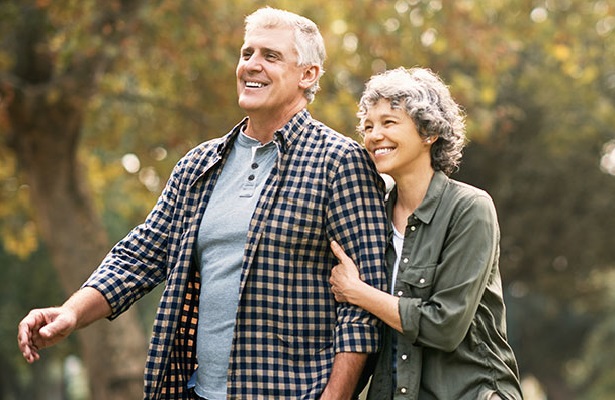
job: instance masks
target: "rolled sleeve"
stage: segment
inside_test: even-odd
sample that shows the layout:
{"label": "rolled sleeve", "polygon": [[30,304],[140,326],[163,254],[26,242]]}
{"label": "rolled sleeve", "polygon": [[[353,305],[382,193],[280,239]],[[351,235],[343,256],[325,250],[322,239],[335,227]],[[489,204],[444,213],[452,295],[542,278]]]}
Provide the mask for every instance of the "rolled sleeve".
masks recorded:
{"label": "rolled sleeve", "polygon": [[[352,258],[357,261],[361,277],[367,283],[381,290],[386,290],[385,248],[386,240],[386,219],[383,198],[383,184],[364,150],[357,145],[349,150],[336,166],[327,218],[329,222],[329,237],[338,241]],[[337,352],[359,352],[370,353],[378,350],[379,342],[379,320],[369,313],[358,307],[345,303],[338,305],[338,315],[336,327],[335,343]]]}

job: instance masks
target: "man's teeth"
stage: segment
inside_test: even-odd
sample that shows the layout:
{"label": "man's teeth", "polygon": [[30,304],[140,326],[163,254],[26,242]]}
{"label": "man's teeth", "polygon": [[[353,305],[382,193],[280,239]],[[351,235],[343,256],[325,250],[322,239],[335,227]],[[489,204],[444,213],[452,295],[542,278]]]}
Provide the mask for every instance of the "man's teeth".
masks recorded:
{"label": "man's teeth", "polygon": [[264,84],[256,82],[246,82],[246,87],[253,88],[261,88],[265,86]]}
{"label": "man's teeth", "polygon": [[394,148],[380,148],[375,150],[374,153],[376,155],[386,154],[394,150],[392,149]]}

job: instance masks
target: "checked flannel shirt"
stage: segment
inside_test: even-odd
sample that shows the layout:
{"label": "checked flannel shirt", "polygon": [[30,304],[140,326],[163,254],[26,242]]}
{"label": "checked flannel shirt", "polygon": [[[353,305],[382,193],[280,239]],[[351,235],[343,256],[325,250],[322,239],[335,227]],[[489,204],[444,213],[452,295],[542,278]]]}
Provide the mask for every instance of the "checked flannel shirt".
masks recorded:
{"label": "checked flannel shirt", "polygon": [[[376,287],[386,290],[384,255],[386,239],[386,220],[382,196],[383,184],[362,146],[313,119],[307,110],[302,110],[274,135],[279,156],[262,192],[251,221],[244,251],[239,303],[228,374],[228,399],[317,399],[327,382],[336,352],[376,352],[379,346],[378,321],[360,308],[335,302],[328,283],[331,268],[338,263],[328,248],[330,240],[336,239],[359,265],[362,279]],[[246,120],[223,137],[206,142],[190,151],[176,166],[156,205],[145,221],[115,246],[84,285],[95,288],[105,295],[113,311],[112,320],[157,285],[164,282],[165,286],[155,320],[145,370],[145,399],[191,399],[186,384],[196,368],[195,347],[198,310],[199,276],[192,260],[200,220],[232,142]]]}

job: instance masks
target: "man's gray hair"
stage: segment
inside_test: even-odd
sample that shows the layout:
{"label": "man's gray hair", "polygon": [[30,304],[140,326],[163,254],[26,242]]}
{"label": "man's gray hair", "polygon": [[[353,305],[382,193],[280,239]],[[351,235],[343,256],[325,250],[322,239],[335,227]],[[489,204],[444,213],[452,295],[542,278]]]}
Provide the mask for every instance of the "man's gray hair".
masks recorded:
{"label": "man's gray hair", "polygon": [[294,43],[298,58],[297,62],[298,66],[308,66],[315,65],[319,66],[319,75],[315,83],[310,87],[305,90],[304,95],[310,104],[314,100],[315,94],[320,88],[319,82],[320,78],[324,73],[324,62],[326,58],[326,53],[324,41],[316,24],[309,19],[291,12],[279,9],[268,7],[264,7],[247,16],[245,20],[245,34],[256,28],[264,28],[269,29],[283,27],[287,27],[293,29],[294,33]]}

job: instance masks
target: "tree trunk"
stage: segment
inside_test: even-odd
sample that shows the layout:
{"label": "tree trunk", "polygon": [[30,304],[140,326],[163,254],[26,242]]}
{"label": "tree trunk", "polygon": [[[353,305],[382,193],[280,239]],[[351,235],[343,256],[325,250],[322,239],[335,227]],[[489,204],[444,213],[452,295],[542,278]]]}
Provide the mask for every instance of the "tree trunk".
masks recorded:
{"label": "tree trunk", "polygon": [[[39,232],[50,254],[63,289],[68,295],[77,290],[108,251],[110,246],[101,218],[94,207],[86,180],[78,159],[78,147],[84,112],[90,95],[96,90],[96,76],[110,64],[101,48],[79,53],[59,76],[55,56],[49,45],[49,35],[53,27],[48,21],[45,7],[24,7],[15,34],[15,60],[14,75],[0,85],[6,121],[9,125],[8,144],[15,152],[19,168],[26,178],[29,186],[31,202],[36,213]],[[126,313],[111,324],[106,321],[98,322],[77,333],[83,360],[88,372],[92,400],[133,400],[143,397],[143,372],[147,343],[134,308]],[[107,8],[102,8],[91,28],[93,34],[105,31],[105,39],[117,41],[121,35],[114,27],[115,23],[132,15],[138,2],[115,2]]]}
{"label": "tree trunk", "polygon": [[[15,91],[8,108],[12,134],[11,144],[16,154],[20,168],[26,175],[32,203],[36,213],[40,233],[50,253],[61,283],[67,295],[78,289],[109,249],[109,242],[100,217],[95,209],[78,161],[78,141],[82,126],[83,98],[71,98],[68,91],[56,92],[57,96],[50,96],[47,90],[38,90],[33,86],[27,91]],[[77,333],[88,373],[93,400],[133,400],[142,397],[142,381],[146,347],[146,339],[134,310],[130,310],[111,324],[105,321],[99,322]]]}
{"label": "tree trunk", "polygon": [[[125,27],[140,3],[136,1],[109,2],[98,8],[89,28],[92,35],[101,36],[100,47],[84,49],[75,53],[68,64],[61,67],[55,65],[61,58],[50,44],[58,22],[51,23],[47,11],[51,4],[32,5],[23,3],[20,7],[21,14],[13,33],[14,67],[11,76],[3,75],[0,84],[0,93],[9,126],[8,144],[15,152],[19,165],[27,180],[32,205],[37,217],[38,229],[48,249],[63,289],[69,295],[78,289],[109,249],[109,241],[100,216],[96,211],[78,157],[78,148],[87,101],[96,90],[97,76],[111,64],[104,45],[118,43],[127,30],[117,29],[117,25]],[[111,324],[103,320],[77,332],[83,360],[88,373],[92,400],[133,400],[143,397],[143,371],[147,342],[135,310],[130,310]]]}

